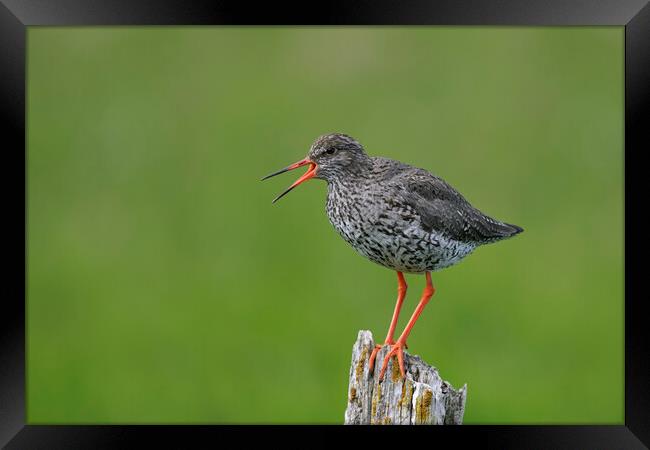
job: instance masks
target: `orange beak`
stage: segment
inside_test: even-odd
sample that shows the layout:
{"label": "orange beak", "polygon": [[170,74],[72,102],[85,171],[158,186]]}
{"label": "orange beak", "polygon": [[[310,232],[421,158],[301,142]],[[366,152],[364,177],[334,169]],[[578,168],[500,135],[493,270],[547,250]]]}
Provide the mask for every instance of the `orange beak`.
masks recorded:
{"label": "orange beak", "polygon": [[306,173],[304,174],[283,192],[275,198],[272,202],[274,203],[293,189],[300,184],[314,177],[316,172],[317,164],[307,158],[305,158],[278,171],[270,174],[261,179],[264,180],[283,173],[288,171],[293,170],[305,165],[309,164],[310,166]]}

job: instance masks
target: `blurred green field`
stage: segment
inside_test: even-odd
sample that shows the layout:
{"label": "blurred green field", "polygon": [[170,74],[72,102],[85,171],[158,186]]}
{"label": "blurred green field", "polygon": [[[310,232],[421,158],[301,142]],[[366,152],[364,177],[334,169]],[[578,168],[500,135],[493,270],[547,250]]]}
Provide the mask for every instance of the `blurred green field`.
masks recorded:
{"label": "blurred green field", "polygon": [[[297,177],[295,173],[260,183],[259,177],[304,157],[316,136],[335,131],[353,135],[373,154],[403,160],[442,176],[485,213],[526,229],[514,239],[481,248],[458,265],[432,275],[438,291],[413,330],[408,349],[436,366],[454,386],[469,384],[465,423],[623,423],[624,352],[623,341],[623,27],[518,28],[512,27],[286,27],[125,27],[28,28],[27,275],[27,422],[34,423],[343,423],[351,349],[359,329],[370,329],[379,340],[385,336],[396,297],[396,274],[362,258],[337,235],[324,214],[326,184],[317,180],[305,184],[273,206],[270,201]],[[407,276],[410,288],[397,332],[405,325],[424,285],[424,276]]]}

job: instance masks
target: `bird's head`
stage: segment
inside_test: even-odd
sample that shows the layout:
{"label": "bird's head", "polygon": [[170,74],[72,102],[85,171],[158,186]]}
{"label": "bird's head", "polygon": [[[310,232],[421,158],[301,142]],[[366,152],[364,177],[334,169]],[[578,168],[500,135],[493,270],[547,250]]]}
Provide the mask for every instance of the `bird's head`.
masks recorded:
{"label": "bird's head", "polygon": [[309,165],[308,171],[282,193],[272,201],[276,201],[300,184],[312,178],[323,179],[330,182],[362,172],[368,158],[361,144],[349,135],[335,133],[321,136],[314,141],[306,158],[266,176],[263,180],[300,167],[305,165]]}

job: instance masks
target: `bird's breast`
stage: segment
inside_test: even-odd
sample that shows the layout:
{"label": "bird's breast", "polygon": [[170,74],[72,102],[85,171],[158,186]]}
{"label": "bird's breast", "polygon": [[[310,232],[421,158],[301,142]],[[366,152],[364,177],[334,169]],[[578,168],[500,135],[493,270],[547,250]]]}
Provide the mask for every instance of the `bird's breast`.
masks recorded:
{"label": "bird's breast", "polygon": [[368,231],[371,218],[367,196],[360,192],[355,192],[339,187],[334,189],[330,188],[328,195],[326,209],[329,221],[344,239],[353,245]]}

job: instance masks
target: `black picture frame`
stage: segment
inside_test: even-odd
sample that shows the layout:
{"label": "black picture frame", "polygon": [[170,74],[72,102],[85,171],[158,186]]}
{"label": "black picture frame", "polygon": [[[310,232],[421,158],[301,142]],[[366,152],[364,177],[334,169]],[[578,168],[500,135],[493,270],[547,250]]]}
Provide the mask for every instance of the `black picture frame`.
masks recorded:
{"label": "black picture frame", "polygon": [[[645,241],[641,239],[644,222],[641,213],[644,204],[643,189],[634,187],[639,179],[633,173],[641,168],[638,159],[649,149],[648,138],[650,79],[650,6],[646,0],[548,0],[535,2],[518,0],[414,0],[410,1],[370,0],[298,3],[179,0],[138,1],[134,0],[0,0],[0,106],[4,155],[10,156],[2,177],[4,216],[8,228],[4,239],[9,247],[5,254],[10,270],[4,270],[3,299],[0,334],[0,444],[12,448],[129,448],[137,441],[157,446],[185,448],[200,439],[219,444],[223,438],[257,439],[265,434],[288,434],[298,446],[303,438],[322,442],[328,433],[344,434],[346,440],[358,436],[365,440],[372,434],[403,439],[402,432],[438,443],[449,442],[457,446],[475,442],[483,446],[501,448],[644,448],[650,444],[650,344],[643,307],[645,299],[640,288],[641,257],[644,253]],[[26,241],[27,236],[25,183],[26,133],[26,26],[110,25],[473,25],[564,26],[617,25],[625,28],[625,425],[557,425],[429,427],[360,427],[316,426],[285,427],[263,426],[64,426],[26,425],[25,355]]]}

